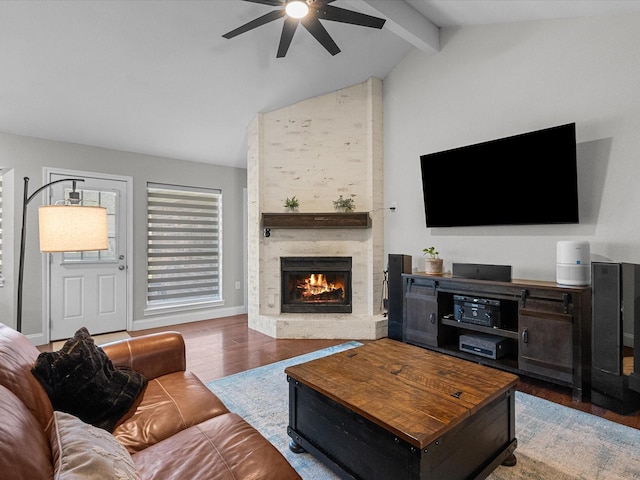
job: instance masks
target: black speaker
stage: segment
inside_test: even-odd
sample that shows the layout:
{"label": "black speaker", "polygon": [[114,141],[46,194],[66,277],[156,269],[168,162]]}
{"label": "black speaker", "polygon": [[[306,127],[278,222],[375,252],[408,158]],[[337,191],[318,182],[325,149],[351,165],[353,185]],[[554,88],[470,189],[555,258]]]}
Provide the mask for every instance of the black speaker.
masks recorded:
{"label": "black speaker", "polygon": [[[620,414],[628,414],[640,408],[640,394],[629,389],[629,375],[631,374],[633,357],[625,357],[625,349],[623,341],[624,325],[635,325],[640,311],[635,307],[639,305],[640,293],[640,265],[624,263],[592,262],[592,361],[591,384],[591,402]],[[635,355],[640,354],[633,349]]]}
{"label": "black speaker", "polygon": [[411,273],[412,269],[412,257],[408,255],[398,254],[389,254],[388,259],[388,338],[402,341],[403,305],[403,294],[402,273]]}
{"label": "black speaker", "polygon": [[477,264],[465,263],[452,263],[452,276],[473,279],[497,281],[507,282],[511,282],[512,278],[512,267],[508,265]]}

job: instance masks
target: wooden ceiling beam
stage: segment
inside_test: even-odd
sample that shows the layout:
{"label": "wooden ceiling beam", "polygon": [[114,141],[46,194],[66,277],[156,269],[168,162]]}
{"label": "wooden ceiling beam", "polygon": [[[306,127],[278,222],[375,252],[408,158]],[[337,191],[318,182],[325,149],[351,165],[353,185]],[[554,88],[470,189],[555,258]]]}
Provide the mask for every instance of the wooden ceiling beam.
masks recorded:
{"label": "wooden ceiling beam", "polygon": [[410,5],[400,0],[389,1],[385,0],[346,0],[348,4],[363,13],[385,18],[386,22],[384,27],[388,29],[414,46],[428,54],[434,54],[440,52],[440,28]]}

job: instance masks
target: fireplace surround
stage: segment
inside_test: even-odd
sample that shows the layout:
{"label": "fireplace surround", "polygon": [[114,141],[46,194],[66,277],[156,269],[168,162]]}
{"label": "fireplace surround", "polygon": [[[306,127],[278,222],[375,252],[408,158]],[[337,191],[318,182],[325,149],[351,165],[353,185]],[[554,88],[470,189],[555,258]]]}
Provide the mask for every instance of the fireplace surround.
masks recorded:
{"label": "fireplace surround", "polygon": [[[384,264],[384,240],[382,112],[382,80],[372,78],[360,84],[270,112],[257,114],[248,127],[247,187],[247,271],[248,275],[247,304],[249,327],[276,338],[377,339],[387,335],[387,321],[381,306]],[[351,313],[305,313],[281,311],[282,300],[281,257],[320,256],[351,257]],[[357,225],[335,224],[332,203],[339,195],[355,197],[356,208],[348,219],[363,217],[367,222]],[[282,201],[291,194],[300,199],[300,212],[283,214]]]}
{"label": "fireplace surround", "polygon": [[352,261],[351,257],[281,257],[281,312],[286,313],[352,313],[351,294],[351,277]]}

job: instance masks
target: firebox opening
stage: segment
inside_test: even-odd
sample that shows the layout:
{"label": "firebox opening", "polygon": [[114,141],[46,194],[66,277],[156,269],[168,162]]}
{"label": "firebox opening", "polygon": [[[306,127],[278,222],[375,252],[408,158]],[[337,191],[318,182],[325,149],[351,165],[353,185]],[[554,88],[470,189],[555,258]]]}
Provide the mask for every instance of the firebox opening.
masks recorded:
{"label": "firebox opening", "polygon": [[281,312],[321,313],[351,313],[351,257],[282,257],[281,262],[282,290]]}
{"label": "firebox opening", "polygon": [[345,296],[344,275],[339,274],[321,273],[304,273],[299,275],[289,274],[289,291],[288,296],[290,301],[294,303],[316,303],[320,302],[343,303]]}

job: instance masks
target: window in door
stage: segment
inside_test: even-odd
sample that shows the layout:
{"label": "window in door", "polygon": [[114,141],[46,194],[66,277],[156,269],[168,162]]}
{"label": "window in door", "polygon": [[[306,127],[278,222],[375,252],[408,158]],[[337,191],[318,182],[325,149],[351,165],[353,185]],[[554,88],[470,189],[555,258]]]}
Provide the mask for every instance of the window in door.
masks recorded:
{"label": "window in door", "polygon": [[[117,231],[116,224],[117,219],[116,212],[118,197],[117,193],[112,191],[83,190],[75,188],[80,194],[80,205],[87,206],[101,206],[106,208],[107,212],[107,220],[108,250],[72,252],[63,252],[62,256],[63,262],[67,263],[112,262],[116,261],[116,235]],[[69,193],[74,189],[70,188],[64,188],[65,198],[69,198]]]}
{"label": "window in door", "polygon": [[148,232],[147,251],[147,311],[169,308],[179,309],[187,307],[221,304],[221,209],[222,195],[220,190],[149,183],[147,187],[148,212],[147,221]]}

